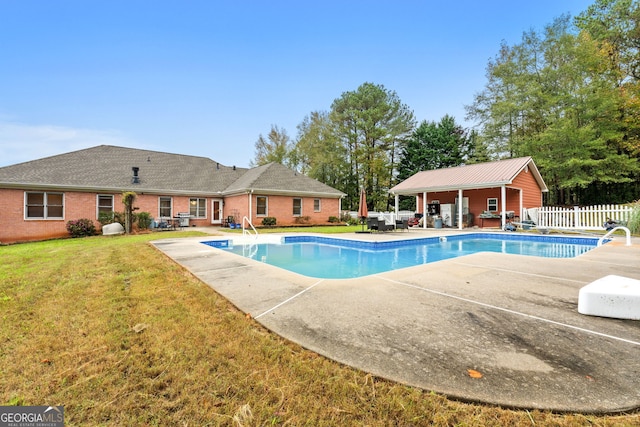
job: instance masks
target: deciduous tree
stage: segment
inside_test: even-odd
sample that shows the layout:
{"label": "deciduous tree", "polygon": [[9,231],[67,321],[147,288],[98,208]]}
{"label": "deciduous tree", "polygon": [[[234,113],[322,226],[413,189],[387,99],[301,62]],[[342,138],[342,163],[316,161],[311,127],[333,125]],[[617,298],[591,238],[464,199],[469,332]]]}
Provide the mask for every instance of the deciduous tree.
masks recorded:
{"label": "deciduous tree", "polygon": [[308,116],[298,125],[298,135],[293,155],[295,167],[308,176],[338,189],[345,188],[345,179],[348,169],[347,157],[345,148],[334,134],[328,113],[315,111]]}
{"label": "deciduous tree", "polygon": [[250,166],[258,166],[274,162],[284,164],[282,165],[291,166],[291,158],[293,147],[290,138],[285,129],[281,129],[273,124],[266,140],[261,133],[255,144],[255,157]]}
{"label": "deciduous tree", "polygon": [[[589,203],[585,189],[613,184],[623,187],[632,184],[639,171],[638,160],[629,146],[630,123],[625,130],[625,120],[629,118],[624,108],[632,105],[625,93],[619,67],[612,67],[609,52],[586,31],[579,32],[571,26],[569,16],[564,16],[545,27],[543,35],[532,31],[524,33],[521,43],[514,46],[502,46],[499,54],[487,67],[488,83],[484,90],[476,96],[473,104],[466,108],[470,118],[479,120],[481,137],[489,142],[496,155],[509,157],[531,155],[538,165],[550,189],[548,201],[553,204],[570,204]],[[609,195],[609,202],[621,202],[622,192]]]}

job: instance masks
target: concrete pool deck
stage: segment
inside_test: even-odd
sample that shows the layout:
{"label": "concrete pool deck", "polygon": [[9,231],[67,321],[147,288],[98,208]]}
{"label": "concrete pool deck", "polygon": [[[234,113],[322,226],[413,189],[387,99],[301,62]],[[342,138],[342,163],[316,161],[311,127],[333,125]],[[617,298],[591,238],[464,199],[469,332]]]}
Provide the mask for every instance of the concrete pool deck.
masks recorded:
{"label": "concrete pool deck", "polygon": [[[576,258],[555,259],[491,253],[482,253],[354,279],[317,279],[304,276],[201,244],[220,236],[158,240],[152,244],[271,331],[331,359],[384,378],[443,394],[451,398],[510,407],[591,413],[620,412],[640,408],[640,321],[596,317],[578,314],[578,290],[592,281],[611,274],[640,280],[640,239],[632,238],[632,246],[625,246],[621,237]],[[455,230],[412,230],[408,233],[341,234],[334,237],[366,240],[387,240],[452,234]],[[239,234],[228,234],[228,238],[238,238]],[[271,239],[283,236],[263,235]]]}

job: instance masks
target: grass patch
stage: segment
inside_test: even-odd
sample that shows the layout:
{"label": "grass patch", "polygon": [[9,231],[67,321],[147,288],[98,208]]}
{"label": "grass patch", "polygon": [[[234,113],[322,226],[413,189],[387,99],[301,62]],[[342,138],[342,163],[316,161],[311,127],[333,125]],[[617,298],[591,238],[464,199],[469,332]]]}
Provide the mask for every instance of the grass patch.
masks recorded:
{"label": "grass patch", "polygon": [[[270,333],[232,306],[229,302],[150,246],[147,241],[165,237],[161,234],[57,240],[0,247],[0,405],[64,405],[67,426],[124,425],[200,426],[207,425],[432,425],[449,426],[502,425],[607,426],[640,424],[640,414],[601,416],[511,410],[451,401],[440,395],[380,379],[329,360]],[[174,232],[166,237],[198,235],[193,232]]]}
{"label": "grass patch", "polygon": [[[271,227],[265,227],[261,226],[256,228],[259,234],[280,233],[317,233],[328,234],[351,233],[361,230],[361,225],[338,225],[316,226],[298,226],[282,227],[275,226]],[[237,233],[242,233],[242,229],[222,229],[226,232]]]}

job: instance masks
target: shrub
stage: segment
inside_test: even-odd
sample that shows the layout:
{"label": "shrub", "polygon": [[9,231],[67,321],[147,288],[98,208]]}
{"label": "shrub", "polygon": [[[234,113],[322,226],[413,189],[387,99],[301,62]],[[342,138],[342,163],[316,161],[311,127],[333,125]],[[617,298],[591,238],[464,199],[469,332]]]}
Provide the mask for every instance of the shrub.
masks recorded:
{"label": "shrub", "polygon": [[275,226],[276,224],[276,218],[274,217],[265,217],[264,219],[263,217],[262,224],[264,226]]}
{"label": "shrub", "polygon": [[113,212],[113,218],[112,223],[116,223],[114,222],[120,223],[123,227],[124,229],[125,225],[125,217],[124,212]]}
{"label": "shrub", "polygon": [[[115,223],[120,223],[124,228],[125,224],[125,218],[123,212],[117,212],[111,211],[109,212],[100,212],[98,216],[98,222],[103,226],[108,224]],[[134,217],[135,219],[135,214]]]}
{"label": "shrub", "polygon": [[308,216],[299,216],[301,217],[296,217],[294,221],[297,224],[309,224],[310,222],[310,217]]}
{"label": "shrub", "polygon": [[339,218],[335,216],[331,216],[328,218],[328,222],[331,223],[336,223],[340,222]]}
{"label": "shrub", "polygon": [[72,238],[79,237],[91,236],[96,234],[96,229],[94,225],[92,220],[84,218],[86,219],[71,220],[67,222],[66,227]]}
{"label": "shrub", "polygon": [[99,212],[98,217],[98,222],[103,226],[114,222],[114,218],[115,212],[111,211],[107,212],[102,211],[104,212]]}
{"label": "shrub", "polygon": [[136,214],[135,215],[135,219],[137,220],[138,228],[142,230],[145,230],[149,228],[151,224],[152,220],[151,214],[147,212],[140,212]]}
{"label": "shrub", "polygon": [[341,222],[347,223],[349,225],[355,225],[360,224],[360,219],[358,218],[353,218],[349,213],[349,212],[344,211],[343,213],[342,211],[340,218]]}
{"label": "shrub", "polygon": [[633,209],[630,216],[627,225],[632,234],[640,234],[640,200],[632,204]]}

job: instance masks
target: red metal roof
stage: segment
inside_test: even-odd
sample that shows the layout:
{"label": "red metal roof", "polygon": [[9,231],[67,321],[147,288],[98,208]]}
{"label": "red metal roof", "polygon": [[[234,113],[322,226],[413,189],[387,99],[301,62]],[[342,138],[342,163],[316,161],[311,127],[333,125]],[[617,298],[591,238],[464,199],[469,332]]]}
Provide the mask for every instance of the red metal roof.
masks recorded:
{"label": "red metal roof", "polygon": [[472,189],[498,187],[511,184],[520,172],[528,168],[535,178],[543,192],[549,191],[531,157],[522,157],[488,162],[419,172],[389,190],[392,194],[412,194],[423,192],[448,191],[462,189]]}

